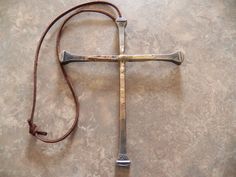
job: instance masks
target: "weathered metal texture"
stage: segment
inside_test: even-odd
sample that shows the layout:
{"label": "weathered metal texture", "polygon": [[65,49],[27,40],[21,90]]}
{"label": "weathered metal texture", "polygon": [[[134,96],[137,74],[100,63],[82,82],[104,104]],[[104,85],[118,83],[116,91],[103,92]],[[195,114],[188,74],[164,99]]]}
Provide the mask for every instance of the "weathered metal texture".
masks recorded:
{"label": "weathered metal texture", "polygon": [[153,61],[162,61],[171,62],[175,64],[179,65],[183,62],[184,58],[184,54],[180,51],[175,52],[170,54],[155,54],[133,55],[128,55],[124,54],[125,50],[125,28],[127,24],[127,20],[123,17],[118,17],[116,21],[119,37],[119,55],[96,55],[80,56],[71,54],[63,50],[61,62],[64,65],[73,62],[119,62],[119,67],[120,89],[119,118],[119,147],[118,158],[116,162],[118,166],[122,166],[129,167],[131,163],[128,157],[127,152],[126,145],[127,141],[126,134],[126,95],[125,82],[126,62],[130,62]]}
{"label": "weathered metal texture", "polygon": [[122,61],[129,62],[134,62],[153,61],[163,61],[172,62],[176,64],[180,64],[183,62],[184,58],[184,54],[180,51],[175,52],[170,54],[154,54],[134,55],[128,55],[124,54],[118,55],[99,55],[83,56],[79,56],[71,54],[65,51],[62,54],[62,59],[61,63],[63,64],[67,64],[71,62],[118,62]]}
{"label": "weathered metal texture", "polygon": [[[125,83],[126,61],[124,60],[119,60],[120,68],[120,74],[119,72],[120,78],[120,102],[119,113],[120,111],[119,120],[120,121],[119,128],[120,132],[119,137],[119,152],[117,162],[116,160],[117,165],[122,166],[129,166],[131,162],[128,157],[126,147],[126,95],[125,91],[126,91],[125,87]],[[119,51],[120,55],[124,54],[125,50],[125,28],[127,24],[127,20],[125,18],[121,17],[116,20],[117,25],[119,34]]]}

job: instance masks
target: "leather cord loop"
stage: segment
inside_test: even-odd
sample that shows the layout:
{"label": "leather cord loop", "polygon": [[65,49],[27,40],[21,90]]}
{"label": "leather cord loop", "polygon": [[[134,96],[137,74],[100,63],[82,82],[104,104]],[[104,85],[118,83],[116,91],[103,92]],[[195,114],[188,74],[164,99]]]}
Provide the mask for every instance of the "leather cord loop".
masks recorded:
{"label": "leather cord loop", "polygon": [[[64,26],[68,20],[77,14],[84,12],[94,12],[103,14],[109,17],[114,21],[115,21],[116,17],[107,12],[102,10],[93,9],[87,8],[89,9],[80,9],[80,8],[92,5],[100,4],[103,5],[107,5],[113,8],[117,13],[120,18],[122,16],[118,8],[113,4],[108,2],[102,1],[93,1],[95,2],[90,2],[78,5],[64,12],[55,18],[48,26],[42,35],[37,46],[34,63],[33,84],[33,98],[32,109],[30,117],[28,120],[29,128],[29,133],[38,139],[46,143],[55,143],[63,140],[71,134],[75,129],[77,125],[79,117],[79,101],[75,92],[72,84],[64,68],[60,63],[59,50],[59,44],[62,33],[62,30]],[[42,44],[45,37],[48,32],[55,23],[60,19],[69,13],[76,10],[78,10],[63,21],[59,32],[57,36],[56,47],[56,51],[58,63],[62,72],[64,78],[69,88],[73,98],[75,106],[75,112],[76,112],[73,124],[72,125],[68,131],[62,136],[56,139],[50,139],[42,137],[47,135],[47,132],[41,131],[39,131],[37,126],[33,121],[35,111],[37,94],[37,68],[39,59],[39,55]]]}

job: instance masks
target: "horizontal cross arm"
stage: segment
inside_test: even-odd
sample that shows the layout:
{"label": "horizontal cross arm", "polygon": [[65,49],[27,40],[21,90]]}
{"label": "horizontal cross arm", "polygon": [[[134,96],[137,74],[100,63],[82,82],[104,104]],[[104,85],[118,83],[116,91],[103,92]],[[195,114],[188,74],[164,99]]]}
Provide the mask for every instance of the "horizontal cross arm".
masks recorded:
{"label": "horizontal cross arm", "polygon": [[62,64],[67,64],[71,62],[117,62],[121,61],[132,62],[151,61],[165,61],[174,63],[178,65],[179,65],[183,62],[184,58],[184,56],[182,52],[180,51],[168,54],[153,54],[133,55],[124,55],[126,54],[118,55],[96,55],[80,56],[71,54],[65,51],[63,51],[62,56]]}

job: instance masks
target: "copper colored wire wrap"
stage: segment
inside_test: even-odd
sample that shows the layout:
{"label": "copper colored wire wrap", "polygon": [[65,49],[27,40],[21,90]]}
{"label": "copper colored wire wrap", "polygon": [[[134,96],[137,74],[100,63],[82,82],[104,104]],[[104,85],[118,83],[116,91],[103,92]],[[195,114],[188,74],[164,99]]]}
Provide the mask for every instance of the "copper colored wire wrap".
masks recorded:
{"label": "copper colored wire wrap", "polygon": [[[62,30],[65,24],[74,16],[81,13],[86,12],[94,12],[103,14],[109,17],[114,21],[115,21],[116,17],[107,12],[102,10],[92,9],[84,9],[83,7],[100,4],[103,5],[107,5],[115,9],[119,17],[121,17],[122,16],[118,8],[113,4],[108,2],[102,1],[93,1],[95,2],[90,2],[79,5],[72,8],[64,12],[60,15],[55,18],[48,26],[42,35],[37,46],[34,63],[33,82],[33,96],[32,109],[30,117],[28,120],[29,128],[29,133],[34,136],[38,139],[46,143],[55,143],[63,140],[71,134],[76,128],[79,118],[79,101],[73,87],[71,82],[63,66],[60,62],[60,54],[59,56],[60,50],[60,39],[62,34]],[[35,110],[37,94],[37,68],[39,59],[39,55],[42,44],[45,37],[48,32],[55,23],[60,19],[72,11],[77,11],[68,17],[63,21],[58,33],[56,41],[56,51],[57,59],[61,69],[64,78],[72,94],[75,106],[75,112],[76,112],[73,124],[70,128],[65,134],[58,138],[54,139],[49,139],[42,136],[47,136],[47,132],[46,132],[39,130],[37,126],[33,121]]]}

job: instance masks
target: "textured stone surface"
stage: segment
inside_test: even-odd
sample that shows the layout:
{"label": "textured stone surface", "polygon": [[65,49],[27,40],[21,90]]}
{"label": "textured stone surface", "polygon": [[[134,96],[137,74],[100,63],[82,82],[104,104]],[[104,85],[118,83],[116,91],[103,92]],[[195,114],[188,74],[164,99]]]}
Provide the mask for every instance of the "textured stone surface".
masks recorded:
{"label": "textured stone surface", "polygon": [[[0,2],[0,55],[1,59],[0,70],[0,107],[0,177],[7,177],[111,177],[115,176],[130,177],[236,177],[236,81],[235,77],[236,61],[236,0],[201,0],[195,1],[179,0],[111,1],[119,6],[124,15],[128,20],[126,32],[126,54],[171,52],[177,49],[185,50],[186,61],[179,67],[169,63],[154,62],[132,63],[127,64],[127,86],[128,150],[132,165],[130,169],[116,168],[114,163],[117,157],[118,125],[118,102],[119,98],[118,81],[118,65],[114,63],[76,63],[65,66],[72,79],[81,103],[80,121],[76,133],[68,139],[58,144],[45,144],[37,141],[28,134],[28,126],[26,122],[30,115],[32,92],[32,77],[34,53],[38,39],[48,23],[57,15],[63,11],[81,2],[75,0],[43,1],[10,0]],[[42,50],[39,71],[39,94],[35,120],[41,129],[49,131],[49,137],[59,137],[71,124],[74,111],[70,93],[64,82],[61,78],[61,74],[55,60],[55,35],[58,26],[55,26],[46,39]],[[88,13],[75,17],[66,28],[62,40],[62,48],[78,54],[116,54],[118,50],[116,29],[111,21],[102,15]]]}

